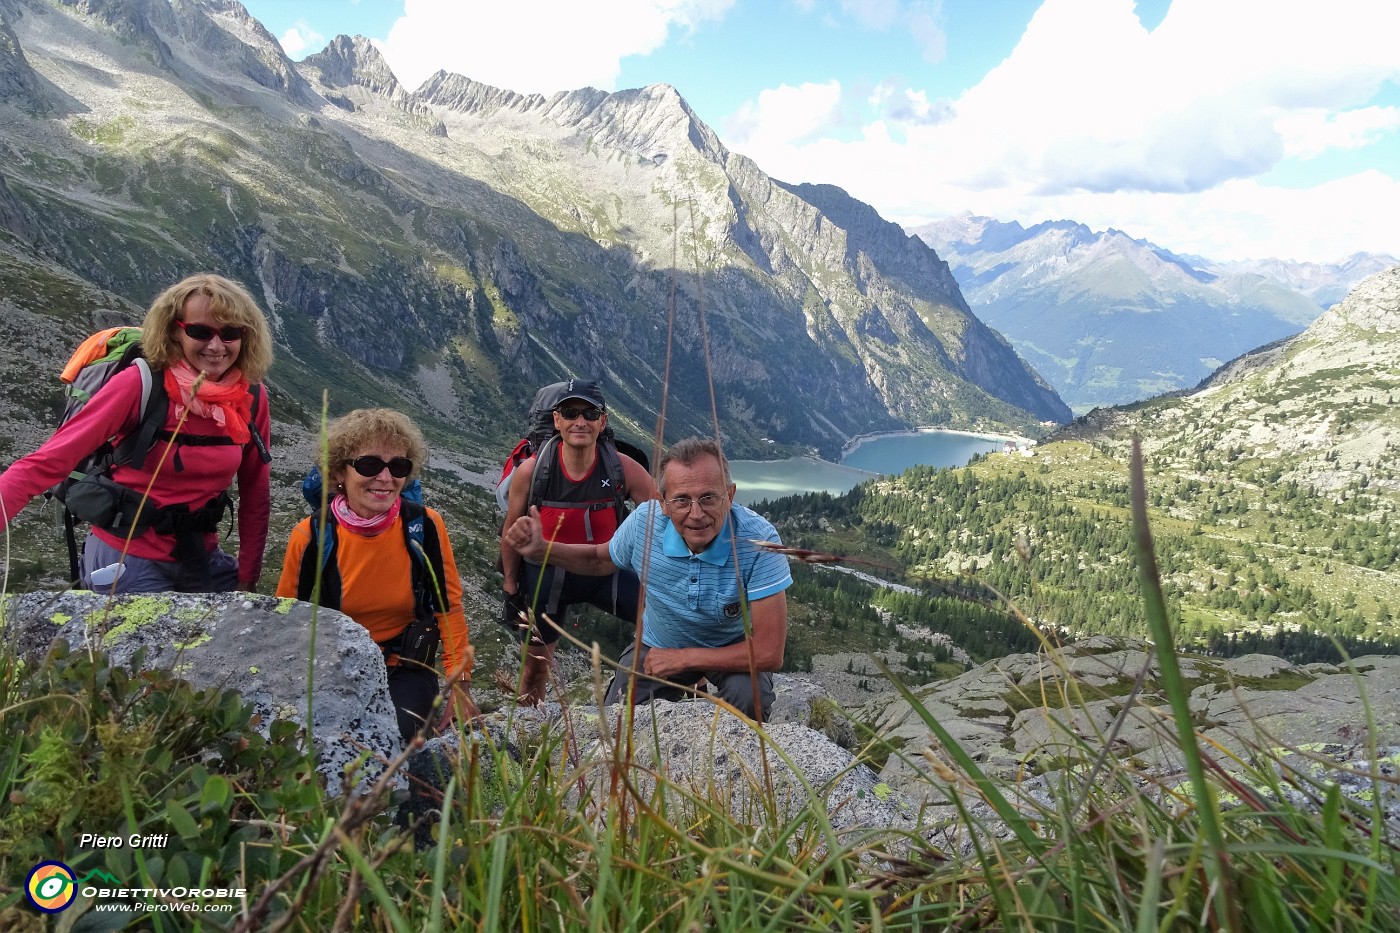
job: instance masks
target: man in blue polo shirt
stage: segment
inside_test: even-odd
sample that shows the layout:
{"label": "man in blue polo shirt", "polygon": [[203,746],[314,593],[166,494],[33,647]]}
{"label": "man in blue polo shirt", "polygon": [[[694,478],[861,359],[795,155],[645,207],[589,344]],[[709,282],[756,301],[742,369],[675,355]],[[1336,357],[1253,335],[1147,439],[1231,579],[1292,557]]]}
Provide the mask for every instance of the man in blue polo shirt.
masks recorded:
{"label": "man in blue polo shirt", "polygon": [[[642,644],[630,646],[620,659],[620,669],[607,693],[606,703],[620,702],[625,693],[632,662],[644,675],[635,686],[636,702],[685,697],[703,680],[716,688],[721,698],[755,719],[773,703],[772,673],[782,667],[786,637],[786,589],[793,583],[786,558],[753,544],[754,540],[781,543],[775,528],[762,517],[733,501],[735,487],[718,444],[704,438],[689,438],[674,445],[660,458],[660,500],[645,501],[625,520],[609,542],[602,544],[555,544],[547,549],[535,509],[507,529],[512,547],[530,559],[546,560],[572,572],[602,576],[626,568],[643,578],[645,589]],[[758,697],[754,696],[751,666],[757,673]],[[744,616],[747,610],[751,632],[746,638]]]}

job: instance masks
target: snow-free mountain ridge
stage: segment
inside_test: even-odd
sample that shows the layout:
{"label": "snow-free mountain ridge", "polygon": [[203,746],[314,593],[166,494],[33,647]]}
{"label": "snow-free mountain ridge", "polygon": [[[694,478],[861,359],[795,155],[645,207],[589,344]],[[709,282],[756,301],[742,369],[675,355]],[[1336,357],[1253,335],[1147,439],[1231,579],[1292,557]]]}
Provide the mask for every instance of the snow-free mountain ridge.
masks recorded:
{"label": "snow-free mountain ridge", "polygon": [[964,213],[914,230],[948,261],[975,314],[1008,336],[1018,351],[1050,381],[1076,410],[1133,401],[1192,386],[1227,359],[1303,329],[1323,311],[1317,300],[1343,292],[1369,273],[1386,266],[1387,257],[1357,257],[1333,266],[1291,264],[1279,261],[1225,264],[1181,255],[1116,230],[1097,232],[1076,221],[1051,221],[1028,227]]}

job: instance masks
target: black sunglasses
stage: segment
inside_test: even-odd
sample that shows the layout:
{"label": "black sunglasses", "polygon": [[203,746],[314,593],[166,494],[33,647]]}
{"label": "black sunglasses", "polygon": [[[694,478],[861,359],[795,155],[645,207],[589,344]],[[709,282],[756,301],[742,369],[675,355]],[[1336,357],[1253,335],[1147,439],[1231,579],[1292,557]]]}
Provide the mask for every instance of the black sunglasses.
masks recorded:
{"label": "black sunglasses", "polygon": [[412,472],[414,465],[412,460],[406,457],[395,457],[387,461],[377,456],[371,455],[366,455],[354,459],[344,461],[345,465],[352,467],[361,477],[372,478],[377,476],[387,467],[392,477],[401,479],[407,477]]}
{"label": "black sunglasses", "polygon": [[554,410],[565,420],[572,421],[581,416],[588,422],[597,422],[605,412],[596,407],[591,406],[586,408],[568,407],[561,407]]}
{"label": "black sunglasses", "polygon": [[234,325],[224,325],[217,328],[202,323],[188,323],[177,318],[174,322],[192,339],[203,342],[212,340],[216,334],[225,343],[241,341],[245,336],[246,328]]}

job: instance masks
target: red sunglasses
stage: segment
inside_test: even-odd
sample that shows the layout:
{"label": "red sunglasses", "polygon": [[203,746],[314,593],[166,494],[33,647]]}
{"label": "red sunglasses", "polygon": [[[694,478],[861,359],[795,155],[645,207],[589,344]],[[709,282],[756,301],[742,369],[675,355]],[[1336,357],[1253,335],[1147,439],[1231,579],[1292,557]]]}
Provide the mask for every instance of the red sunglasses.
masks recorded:
{"label": "red sunglasses", "polygon": [[216,334],[224,343],[237,342],[244,338],[246,331],[245,327],[233,325],[224,325],[217,328],[202,323],[188,323],[182,320],[177,319],[173,322],[180,327],[191,339],[202,342],[211,341]]}

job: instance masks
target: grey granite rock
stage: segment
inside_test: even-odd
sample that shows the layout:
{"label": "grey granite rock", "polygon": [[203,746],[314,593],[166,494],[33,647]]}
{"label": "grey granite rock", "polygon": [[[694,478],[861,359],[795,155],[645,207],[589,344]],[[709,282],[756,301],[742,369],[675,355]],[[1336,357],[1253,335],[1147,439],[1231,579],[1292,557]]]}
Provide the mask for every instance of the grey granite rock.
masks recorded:
{"label": "grey granite rock", "polygon": [[[1073,762],[1093,761],[1106,748],[1114,758],[1131,758],[1139,767],[1170,775],[1182,765],[1170,711],[1161,693],[1159,664],[1142,642],[1100,636],[1065,647],[1058,658],[1025,653],[993,660],[958,677],[922,688],[916,694],[921,705],[988,774],[1000,779],[1023,778]],[[1400,658],[1362,658],[1355,661],[1355,675],[1331,664],[1298,667],[1276,658],[1256,655],[1228,660],[1193,656],[1178,658],[1183,677],[1192,688],[1190,707],[1204,747],[1228,769],[1237,769],[1230,755],[1248,755],[1252,750],[1328,746],[1361,748],[1372,736],[1380,745],[1400,744]],[[879,777],[911,798],[939,805],[947,786],[921,764],[923,750],[944,754],[917,711],[895,695],[875,699],[856,711],[856,717],[899,751],[885,762]],[[1147,666],[1142,691],[1118,721],[1137,676]],[[1312,678],[1299,688],[1298,677]]]}
{"label": "grey granite rock", "polygon": [[373,758],[396,755],[401,746],[381,653],[364,628],[339,612],[316,609],[314,667],[311,663],[313,607],[307,603],[248,594],[161,594],[112,597],[76,590],[62,593],[38,592],[5,598],[3,605],[4,634],[24,654],[43,653],[56,638],[64,638],[73,649],[86,647],[107,652],[115,662],[128,665],[141,649],[144,669],[167,668],[199,688],[236,689],[262,716],[264,730],[274,718],[306,724],[308,676],[314,680],[311,694],[312,738],[331,793],[339,792],[345,767],[369,756],[360,778],[368,778],[380,771]]}

